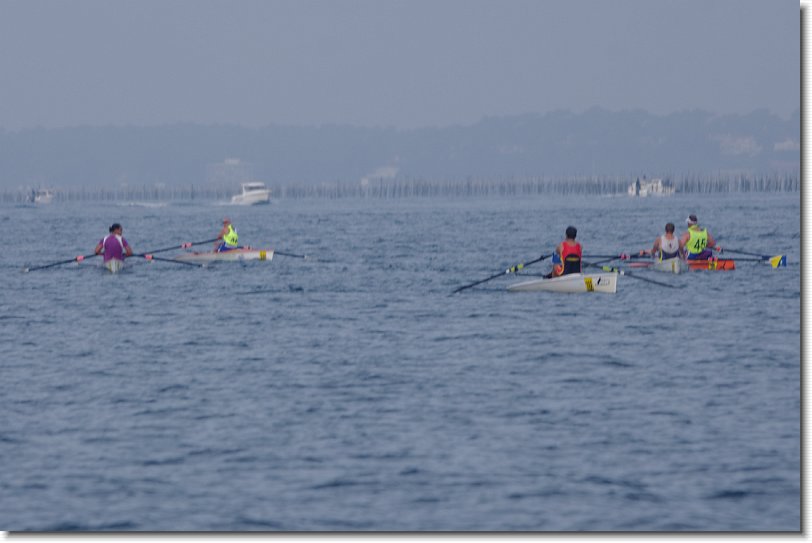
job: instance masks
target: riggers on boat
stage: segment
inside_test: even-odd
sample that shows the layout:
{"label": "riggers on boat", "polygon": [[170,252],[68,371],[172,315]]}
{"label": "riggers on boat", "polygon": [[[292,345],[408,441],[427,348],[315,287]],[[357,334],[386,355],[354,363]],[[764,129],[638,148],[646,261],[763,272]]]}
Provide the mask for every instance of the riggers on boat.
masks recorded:
{"label": "riggers on boat", "polygon": [[255,249],[248,247],[219,252],[192,252],[183,254],[175,257],[175,260],[187,262],[200,263],[206,263],[218,261],[223,261],[272,260],[274,252],[272,249]]}
{"label": "riggers on boat", "polygon": [[578,273],[547,279],[537,279],[514,284],[507,287],[507,291],[516,292],[543,291],[569,293],[593,292],[616,293],[618,273],[592,273],[588,274]]}
{"label": "riggers on boat", "polygon": [[714,257],[709,259],[687,260],[687,263],[691,270],[727,271],[735,270],[735,261],[732,259],[723,259]]}

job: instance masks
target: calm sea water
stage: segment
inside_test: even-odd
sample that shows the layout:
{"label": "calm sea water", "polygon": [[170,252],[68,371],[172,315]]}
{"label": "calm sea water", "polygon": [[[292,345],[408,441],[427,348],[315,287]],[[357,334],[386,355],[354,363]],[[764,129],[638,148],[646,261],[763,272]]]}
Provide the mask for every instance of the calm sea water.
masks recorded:
{"label": "calm sea water", "polygon": [[[0,528],[5,530],[564,531],[801,530],[801,203],[799,194],[676,195],[665,199],[549,197],[484,200],[280,201],[267,207],[241,208],[212,204],[152,206],[55,204],[41,208],[0,207],[0,221],[7,236],[2,266],[8,284],[0,292],[3,393],[0,397]],[[760,263],[740,262],[736,271],[671,276],[643,270],[636,274],[678,286],[674,290],[621,276],[617,294],[507,293],[512,275],[454,295],[453,289],[551,251],[569,224],[577,226],[587,254],[609,254],[648,247],[668,220],[683,228],[686,215],[696,212],[724,247],[766,254],[788,254],[789,267],[777,270]],[[21,268],[90,253],[111,222],[122,222],[126,237],[138,252],[215,237],[224,214],[232,217],[244,244],[309,255],[308,260],[278,256],[271,262],[217,264],[203,269],[140,259],[119,275],[105,273],[96,260],[22,274]],[[528,268],[527,273],[546,273],[547,262]]]}

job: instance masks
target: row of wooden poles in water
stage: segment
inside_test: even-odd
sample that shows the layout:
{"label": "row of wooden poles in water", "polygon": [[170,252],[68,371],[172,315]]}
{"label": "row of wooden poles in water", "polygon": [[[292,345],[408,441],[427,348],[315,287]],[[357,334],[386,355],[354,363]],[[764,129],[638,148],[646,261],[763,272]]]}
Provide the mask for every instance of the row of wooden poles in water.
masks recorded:
{"label": "row of wooden poles in water", "polygon": [[[518,178],[450,180],[400,179],[370,179],[363,182],[339,182],[315,184],[268,185],[272,198],[381,198],[495,196],[513,196],[547,194],[574,195],[627,195],[629,186],[639,178],[590,177],[586,178]],[[135,201],[226,201],[239,192],[239,183],[232,186],[158,185],[125,186],[114,188],[76,187],[53,189],[53,201]],[[664,186],[673,188],[676,193],[795,192],[799,192],[801,183],[799,175],[767,175],[763,176],[685,176],[663,179]],[[31,199],[31,188],[0,191],[0,201],[8,203],[28,203]],[[648,181],[641,178],[641,183]]]}

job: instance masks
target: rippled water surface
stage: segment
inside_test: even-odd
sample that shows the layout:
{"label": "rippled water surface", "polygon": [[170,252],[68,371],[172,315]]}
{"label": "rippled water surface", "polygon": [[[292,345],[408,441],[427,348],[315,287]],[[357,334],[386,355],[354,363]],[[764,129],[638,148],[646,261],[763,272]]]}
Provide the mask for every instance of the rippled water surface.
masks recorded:
{"label": "rippled water surface", "polygon": [[[3,394],[0,398],[0,528],[7,530],[352,530],[557,530],[800,530],[801,480],[800,195],[745,194],[648,199],[563,197],[451,200],[300,200],[250,208],[205,204],[138,205],[58,204],[39,208],[4,206],[0,214],[7,241],[2,266],[8,284],[0,292]],[[577,226],[586,254],[611,254],[648,247],[668,220],[682,230],[687,214],[696,212],[724,247],[764,254],[788,254],[787,269],[741,260],[735,272],[696,272],[676,277],[637,269],[633,274],[675,285],[672,289],[621,276],[617,294],[507,293],[511,275],[450,296],[454,289],[551,251],[569,224]],[[224,214],[231,216],[244,243],[310,256],[306,259],[277,256],[270,262],[220,263],[203,269],[136,259],[118,276],[103,271],[97,259],[24,274],[21,268],[90,253],[111,222],[120,222],[136,252],[215,237]],[[547,262],[526,269],[527,273],[546,273]]]}

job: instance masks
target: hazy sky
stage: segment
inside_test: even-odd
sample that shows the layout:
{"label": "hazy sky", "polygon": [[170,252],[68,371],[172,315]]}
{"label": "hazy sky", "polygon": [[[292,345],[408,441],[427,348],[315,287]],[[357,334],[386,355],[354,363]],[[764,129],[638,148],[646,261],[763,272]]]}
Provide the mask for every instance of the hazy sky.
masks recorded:
{"label": "hazy sky", "polygon": [[799,4],[784,0],[99,0],[0,0],[0,128],[15,130],[19,128],[117,124],[154,125],[179,122],[224,123],[257,126],[272,124],[316,125],[330,123],[407,128],[473,123],[484,117],[568,109],[578,113],[595,105],[614,110],[640,108],[659,115],[697,107],[719,113],[746,113],[763,107],[785,117],[800,107],[801,53]]}

